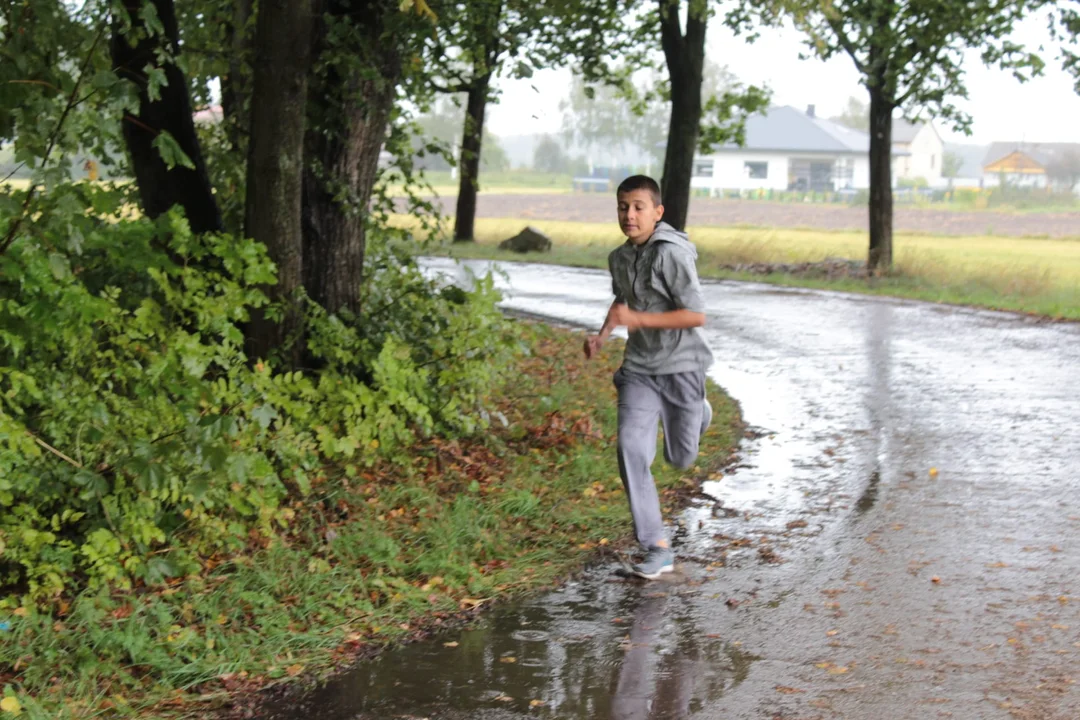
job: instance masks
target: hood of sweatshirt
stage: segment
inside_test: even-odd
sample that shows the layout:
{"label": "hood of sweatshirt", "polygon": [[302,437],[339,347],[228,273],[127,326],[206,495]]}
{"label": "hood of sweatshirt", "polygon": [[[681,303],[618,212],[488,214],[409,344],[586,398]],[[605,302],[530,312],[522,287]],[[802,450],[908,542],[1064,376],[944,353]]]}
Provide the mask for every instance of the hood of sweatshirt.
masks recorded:
{"label": "hood of sweatshirt", "polygon": [[696,260],[698,256],[696,248],[692,242],[688,238],[688,234],[678,230],[662,220],[657,225],[649,239],[645,244],[640,247],[644,248],[654,243],[671,243],[686,251]]}

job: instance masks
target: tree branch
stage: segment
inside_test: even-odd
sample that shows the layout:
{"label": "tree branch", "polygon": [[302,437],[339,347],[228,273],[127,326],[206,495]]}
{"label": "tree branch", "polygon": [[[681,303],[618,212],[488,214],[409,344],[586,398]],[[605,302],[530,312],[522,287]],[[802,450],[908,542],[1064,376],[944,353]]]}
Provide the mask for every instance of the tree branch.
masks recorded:
{"label": "tree branch", "polygon": [[[59,138],[60,132],[68,116],[74,107],[80,102],[79,91],[82,82],[86,75],[98,45],[104,35],[107,27],[103,22],[80,69],[80,73],[72,90],[66,105],[50,138],[42,159],[42,167],[46,165],[53,150]],[[31,183],[21,209],[19,216],[14,220],[0,245],[0,255],[4,254],[13,242],[18,231],[27,214],[29,208],[37,189],[37,183]]]}
{"label": "tree branch", "polygon": [[922,71],[914,74],[908,82],[908,89],[900,96],[895,99],[895,106],[901,106],[906,102],[913,97],[917,90],[921,89],[923,83],[938,67],[942,54],[947,48],[943,45],[937,48],[930,59],[924,65]]}
{"label": "tree branch", "polygon": [[698,47],[702,46],[706,33],[708,18],[708,7],[704,7],[700,13],[695,13],[692,7],[688,9],[685,37],[686,43],[692,47]]}
{"label": "tree branch", "polygon": [[30,433],[31,436],[36,443],[40,446],[78,469],[83,469],[83,465],[42,440],[32,433]]}
{"label": "tree branch", "polygon": [[840,20],[826,17],[825,19],[835,35],[840,46],[849,54],[858,70],[865,75],[869,74],[868,69],[858,56],[856,48],[847,35]]}
{"label": "tree branch", "polygon": [[658,0],[661,35],[661,43],[669,68],[677,67],[682,55],[682,50],[685,40],[681,30],[677,0]]}

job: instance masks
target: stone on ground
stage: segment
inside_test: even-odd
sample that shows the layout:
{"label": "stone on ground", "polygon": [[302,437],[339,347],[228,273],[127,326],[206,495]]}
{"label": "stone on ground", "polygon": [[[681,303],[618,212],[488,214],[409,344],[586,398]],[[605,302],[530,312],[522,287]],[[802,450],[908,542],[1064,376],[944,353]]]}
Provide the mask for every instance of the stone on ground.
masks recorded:
{"label": "stone on ground", "polygon": [[501,242],[498,247],[502,250],[508,250],[519,253],[538,252],[550,252],[552,245],[552,240],[540,231],[532,227],[527,227],[518,234]]}

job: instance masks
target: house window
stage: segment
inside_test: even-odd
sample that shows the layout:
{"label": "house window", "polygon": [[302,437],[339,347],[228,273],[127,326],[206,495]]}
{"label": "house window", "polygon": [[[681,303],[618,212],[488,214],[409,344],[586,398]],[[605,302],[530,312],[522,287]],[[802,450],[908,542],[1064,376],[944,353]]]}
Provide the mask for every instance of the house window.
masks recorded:
{"label": "house window", "polygon": [[708,160],[695,160],[693,168],[693,177],[713,177],[714,165],[714,161],[710,159]]}
{"label": "house window", "polygon": [[744,165],[745,171],[750,179],[767,179],[768,175],[768,162],[745,162]]}
{"label": "house window", "polygon": [[930,168],[933,169],[935,168],[936,159],[936,155],[931,154],[930,159]]}
{"label": "house window", "polygon": [[841,188],[850,184],[854,176],[854,158],[841,158],[836,161],[834,165],[834,176],[836,180],[840,182]]}

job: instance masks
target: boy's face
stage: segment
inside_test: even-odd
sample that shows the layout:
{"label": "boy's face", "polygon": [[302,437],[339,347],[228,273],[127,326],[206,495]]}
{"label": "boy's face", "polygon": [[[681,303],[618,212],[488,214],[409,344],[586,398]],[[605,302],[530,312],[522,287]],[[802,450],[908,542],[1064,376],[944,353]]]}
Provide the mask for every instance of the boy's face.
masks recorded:
{"label": "boy's face", "polygon": [[633,244],[640,245],[646,242],[651,236],[657,224],[661,219],[664,211],[664,207],[655,203],[651,192],[645,189],[639,189],[621,193],[617,196],[619,224],[622,231]]}

